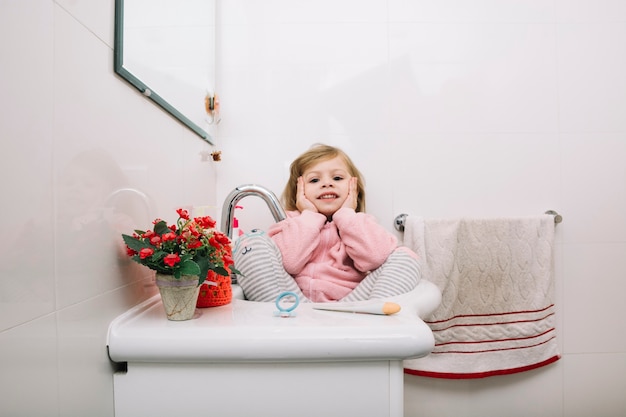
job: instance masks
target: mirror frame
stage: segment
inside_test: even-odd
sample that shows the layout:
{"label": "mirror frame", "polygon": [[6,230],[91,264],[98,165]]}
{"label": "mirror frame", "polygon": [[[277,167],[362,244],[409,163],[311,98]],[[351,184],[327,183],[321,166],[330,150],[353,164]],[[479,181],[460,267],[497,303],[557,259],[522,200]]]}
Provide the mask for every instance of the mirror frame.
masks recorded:
{"label": "mirror frame", "polygon": [[114,72],[134,87],[145,96],[151,100],[207,142],[212,145],[214,144],[212,139],[208,132],[207,132],[183,114],[170,103],[153,90],[127,69],[124,66],[124,0],[115,0],[114,49]]}

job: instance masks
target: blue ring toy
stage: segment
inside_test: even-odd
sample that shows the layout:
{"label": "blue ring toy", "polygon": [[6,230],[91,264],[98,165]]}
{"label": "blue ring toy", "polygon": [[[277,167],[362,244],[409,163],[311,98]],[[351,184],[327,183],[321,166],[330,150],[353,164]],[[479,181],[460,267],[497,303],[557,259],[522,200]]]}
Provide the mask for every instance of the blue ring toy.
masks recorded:
{"label": "blue ring toy", "polygon": [[[293,310],[298,307],[300,301],[298,295],[293,292],[286,291],[279,294],[276,300],[275,304],[279,311],[279,315],[290,315]],[[284,298],[288,297],[291,296],[295,298],[295,302],[289,307],[284,307],[280,305],[280,301]]]}

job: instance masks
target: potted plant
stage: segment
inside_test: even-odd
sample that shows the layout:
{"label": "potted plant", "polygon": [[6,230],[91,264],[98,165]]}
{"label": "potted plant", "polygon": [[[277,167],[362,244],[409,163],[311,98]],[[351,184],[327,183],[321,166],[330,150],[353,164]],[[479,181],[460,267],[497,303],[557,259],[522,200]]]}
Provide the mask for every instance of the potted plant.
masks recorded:
{"label": "potted plant", "polygon": [[176,210],[179,217],[175,224],[170,225],[158,218],[153,221],[153,228],[147,231],[135,230],[133,235],[122,235],[127,248],[127,254],[135,261],[156,271],[156,282],[160,292],[168,320],[187,320],[193,318],[200,288],[209,275],[227,277],[230,286],[230,271],[237,272],[233,267],[233,263],[230,239],[224,234],[215,229],[216,222],[209,216],[191,218],[187,210],[180,209]]}

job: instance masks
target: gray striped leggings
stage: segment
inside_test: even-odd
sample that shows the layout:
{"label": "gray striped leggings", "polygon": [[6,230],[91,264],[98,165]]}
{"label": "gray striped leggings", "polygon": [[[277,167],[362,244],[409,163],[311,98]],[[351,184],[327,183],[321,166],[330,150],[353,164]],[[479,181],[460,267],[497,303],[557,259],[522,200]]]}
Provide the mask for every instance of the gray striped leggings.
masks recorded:
{"label": "gray striped leggings", "polygon": [[[237,281],[242,288],[247,300],[255,301],[272,302],[284,291],[291,291],[298,295],[302,301],[308,301],[304,296],[292,276],[285,271],[280,250],[264,231],[254,231],[240,237],[236,243],[233,252],[235,267],[241,274],[237,276]],[[421,277],[420,266],[414,255],[407,248],[399,247],[388,257],[384,264],[370,273],[359,283],[355,289],[340,301],[357,301],[384,298],[407,293],[416,287]]]}

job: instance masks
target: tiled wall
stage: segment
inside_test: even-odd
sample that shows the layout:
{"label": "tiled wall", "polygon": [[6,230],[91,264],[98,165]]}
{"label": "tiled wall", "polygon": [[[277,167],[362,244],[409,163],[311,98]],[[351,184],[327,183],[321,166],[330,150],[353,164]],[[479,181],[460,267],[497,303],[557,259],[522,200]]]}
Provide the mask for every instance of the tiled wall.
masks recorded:
{"label": "tiled wall", "polygon": [[[329,142],[347,150],[367,179],[368,210],[392,230],[393,217],[402,212],[426,216],[539,214],[553,208],[565,217],[557,229],[557,307],[562,360],[548,367],[523,374],[470,381],[451,381],[405,376],[405,416],[616,416],[626,414],[626,341],[621,322],[625,315],[626,191],[626,83],[626,3],[606,0],[503,1],[341,0],[326,1],[238,0],[218,1],[217,90],[222,100],[222,121],[216,134],[223,162],[203,162],[200,153],[212,149],[126,85],[112,71],[113,1],[0,0],[0,52],[5,58],[0,67],[3,200],[2,217],[4,263],[0,263],[0,355],[2,359],[0,415],[113,416],[111,373],[104,348],[107,324],[116,314],[154,292],[148,279],[118,256],[115,245],[120,226],[135,222],[141,227],[154,215],[164,216],[180,205],[218,205],[235,185],[254,182],[281,193],[290,161],[313,142]],[[151,197],[148,211],[140,198],[129,196],[123,218],[108,218],[94,205],[112,184],[136,188]],[[240,216],[243,229],[266,225],[271,217],[260,201],[244,199]]]}
{"label": "tiled wall", "polygon": [[[0,66],[0,133],[3,157],[0,166],[2,203],[0,222],[3,233],[0,269],[0,416],[113,416],[112,369],[106,353],[106,335],[109,322],[126,309],[156,292],[150,276],[129,261],[121,245],[121,233],[131,233],[134,228],[147,228],[156,215],[172,221],[179,206],[216,205],[214,162],[203,161],[201,153],[212,148],[116,76],[113,71],[113,1],[55,1],[46,0],[0,1],[0,54],[4,57]],[[113,194],[116,189],[137,190]]]}

